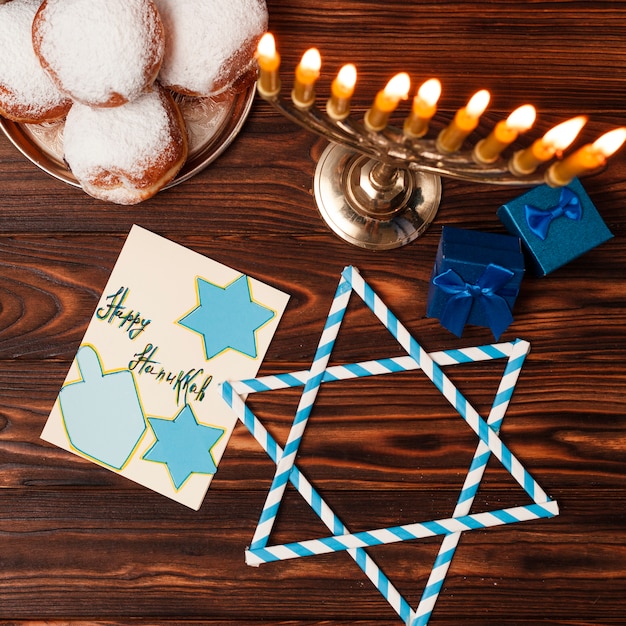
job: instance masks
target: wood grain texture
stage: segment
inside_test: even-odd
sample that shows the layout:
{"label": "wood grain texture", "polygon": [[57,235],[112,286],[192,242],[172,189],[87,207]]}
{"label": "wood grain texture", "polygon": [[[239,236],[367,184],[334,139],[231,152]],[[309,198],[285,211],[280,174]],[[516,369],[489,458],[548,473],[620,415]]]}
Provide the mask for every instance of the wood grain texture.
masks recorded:
{"label": "wood grain texture", "polygon": [[[0,138],[0,624],[222,626],[359,626],[400,623],[391,609],[345,553],[249,568],[243,560],[273,475],[273,465],[243,427],[237,426],[203,507],[196,513],[41,441],[39,435],[127,233],[135,223],[291,293],[289,305],[261,370],[265,374],[309,367],[340,273],[345,265],[354,265],[429,351],[491,342],[489,330],[468,326],[461,341],[425,315],[427,287],[442,224],[503,233],[494,211],[514,194],[511,190],[445,180],[442,205],[435,223],[422,239],[401,249],[377,254],[351,247],[332,236],[317,213],[311,191],[314,169],[326,142],[286,121],[258,99],[239,137],[215,163],[189,181],[135,207],[110,206],[48,177]],[[558,518],[464,534],[431,622],[435,625],[508,626],[543,624],[579,626],[623,624],[626,607],[626,164],[623,152],[584,184],[615,238],[543,279],[526,277],[515,308],[515,321],[502,339],[525,338],[532,347],[502,429],[505,442],[560,504]],[[318,46],[325,62],[317,93],[323,98],[339,65],[355,61],[360,75],[352,109],[360,116],[389,77],[402,69],[419,81],[437,75],[445,86],[432,134],[443,128],[476,89],[489,88],[494,98],[472,140],[483,135],[512,108],[530,101],[540,110],[533,138],[575,113],[590,115],[581,143],[626,122],[626,2],[593,1],[376,2],[368,0],[269,0],[270,24],[281,51],[285,87],[300,56],[308,46]],[[475,437],[424,377],[414,372],[324,386],[302,446],[299,465],[353,531],[449,515],[475,446]],[[406,597],[416,605],[440,542],[434,539],[375,548],[370,553]],[[333,359],[340,362],[403,354],[377,321],[357,302],[350,305]],[[503,366],[487,363],[449,368],[449,375],[480,411],[488,411]],[[290,491],[276,528],[276,540],[293,541],[327,534],[299,496]],[[527,498],[497,462],[492,462],[476,501],[476,510],[527,503]],[[293,390],[251,397],[251,404],[279,440],[284,441],[299,396]]]}

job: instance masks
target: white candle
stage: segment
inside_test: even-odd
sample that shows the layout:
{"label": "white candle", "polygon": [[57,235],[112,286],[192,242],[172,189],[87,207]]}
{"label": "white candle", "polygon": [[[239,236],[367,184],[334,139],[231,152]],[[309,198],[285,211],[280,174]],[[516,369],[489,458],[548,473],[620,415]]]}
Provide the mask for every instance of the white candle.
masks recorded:
{"label": "white candle", "polygon": [[357,77],[356,67],[352,64],[347,64],[342,67],[331,85],[331,97],[327,103],[327,113],[334,121],[340,121],[348,117],[350,110],[350,100],[353,94],[355,88]]}
{"label": "white candle", "polygon": [[587,120],[586,116],[577,116],[552,128],[541,138],[535,141],[530,147],[515,153],[509,162],[509,169],[514,175],[523,176],[533,173],[540,164],[551,159],[556,153],[566,149],[576,138]]}
{"label": "white candle", "polygon": [[315,92],[314,87],[315,83],[319,77],[322,62],[320,52],[315,48],[311,48],[304,53],[301,60],[296,69],[294,87],[292,93],[292,100],[295,106],[301,109],[307,109],[311,107],[315,100]]}
{"label": "white candle", "polygon": [[437,140],[437,148],[442,152],[452,153],[458,151],[468,135],[477,127],[480,117],[488,106],[490,99],[490,93],[486,90],[481,90],[473,95],[466,107],[458,110],[452,122],[440,134]]}
{"label": "white candle", "polygon": [[423,136],[427,133],[430,121],[436,112],[437,108],[437,103],[441,94],[441,84],[438,79],[434,78],[426,81],[420,86],[416,95],[413,100],[411,113],[407,118],[404,125],[404,132],[408,137],[415,138],[419,138]]}
{"label": "white candle", "polygon": [[371,131],[381,131],[386,127],[390,115],[397,107],[400,101],[408,98],[410,86],[410,77],[405,73],[398,73],[387,84],[383,90],[379,91],[372,106],[367,112],[365,116],[364,121],[366,128]]}
{"label": "white candle", "polygon": [[257,84],[257,89],[262,96],[274,96],[278,94],[280,90],[280,80],[278,71],[280,66],[280,57],[276,50],[275,41],[273,35],[268,32],[263,35],[258,43],[256,56],[259,69],[259,78]]}
{"label": "white candle", "polygon": [[520,133],[527,131],[534,123],[536,116],[536,109],[531,105],[523,105],[512,112],[507,119],[499,122],[488,136],[477,143],[474,149],[473,156],[477,162],[487,164],[495,162],[498,158],[503,150],[516,140]]}
{"label": "white candle", "polygon": [[574,178],[583,174],[597,169],[605,164],[607,158],[619,150],[626,140],[626,128],[618,128],[604,134],[594,142],[583,147],[563,160],[555,163],[551,166],[546,174],[546,182],[552,187],[564,186],[570,183]]}

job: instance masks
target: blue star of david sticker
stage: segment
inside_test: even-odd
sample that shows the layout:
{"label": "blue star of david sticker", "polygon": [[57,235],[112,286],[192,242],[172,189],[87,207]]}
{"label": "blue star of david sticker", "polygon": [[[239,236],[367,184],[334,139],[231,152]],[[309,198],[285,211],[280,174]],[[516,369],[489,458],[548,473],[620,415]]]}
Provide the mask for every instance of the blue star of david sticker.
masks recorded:
{"label": "blue star of david sticker", "polygon": [[179,320],[178,324],[202,335],[206,360],[210,360],[226,350],[231,349],[253,358],[257,358],[257,349],[256,332],[275,317],[276,312],[252,300],[249,278],[243,275],[225,287],[220,287],[201,278],[197,278],[197,288],[198,306]]}
{"label": "blue star of david sticker", "polygon": [[[547,495],[532,476],[500,439],[499,430],[530,344],[519,340],[505,344],[494,344],[428,354],[417,342],[354,268],[348,267],[343,272],[310,370],[301,371],[221,384],[222,396],[276,465],[276,471],[250,547],[246,552],[246,562],[251,565],[341,551],[346,551],[374,584],[406,625],[423,626],[428,622],[462,532],[558,515],[558,504]],[[351,532],[301,472],[294,461],[321,383],[416,369],[421,369],[479,438],[479,442],[451,517],[356,533]],[[352,290],[356,293],[406,351],[407,356],[328,367],[328,363]],[[417,608],[413,609],[366,552],[367,547],[437,536],[443,536],[441,547]],[[444,373],[441,366],[503,358],[508,358],[488,419],[483,419]],[[287,483],[291,483],[331,532],[330,536],[278,545],[267,545]],[[246,394],[296,386],[304,387],[286,444],[282,449],[246,404]],[[470,509],[491,455],[495,456],[532,501],[530,504],[472,514]]]}
{"label": "blue star of david sticker", "polygon": [[199,424],[191,407],[187,404],[172,420],[153,417],[147,417],[148,421],[156,437],[156,441],[142,457],[145,460],[162,463],[166,465],[176,489],[180,489],[187,479],[194,473],[213,474],[218,470],[211,453],[212,449],[224,433],[225,429]]}

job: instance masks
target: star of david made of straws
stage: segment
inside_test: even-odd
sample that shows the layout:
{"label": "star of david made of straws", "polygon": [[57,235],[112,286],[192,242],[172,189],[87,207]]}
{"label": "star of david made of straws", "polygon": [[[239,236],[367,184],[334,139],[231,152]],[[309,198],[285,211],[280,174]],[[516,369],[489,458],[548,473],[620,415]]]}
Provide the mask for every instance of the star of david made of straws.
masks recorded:
{"label": "star of david made of straws", "polygon": [[[427,354],[353,267],[347,267],[343,272],[310,370],[233,382],[222,382],[222,396],[277,466],[276,471],[251,546],[246,552],[246,562],[250,565],[345,550],[355,561],[406,624],[410,626],[423,626],[429,621],[462,532],[558,515],[558,507],[501,440],[498,433],[530,345],[522,340]],[[417,369],[421,369],[476,434],[479,441],[452,517],[352,534],[297,467],[295,458],[320,386],[327,382]],[[354,290],[406,351],[407,356],[329,367],[329,359],[351,295]],[[422,538],[443,535],[442,543],[418,606],[415,611],[366,552],[366,547]],[[443,372],[442,366],[495,359],[508,358],[488,419],[483,419]],[[323,538],[271,546],[267,545],[288,482],[292,484],[333,534]],[[244,399],[248,393],[267,391],[296,386],[305,387],[283,450],[247,406]],[[470,509],[492,453],[532,500],[533,504],[472,514]]]}

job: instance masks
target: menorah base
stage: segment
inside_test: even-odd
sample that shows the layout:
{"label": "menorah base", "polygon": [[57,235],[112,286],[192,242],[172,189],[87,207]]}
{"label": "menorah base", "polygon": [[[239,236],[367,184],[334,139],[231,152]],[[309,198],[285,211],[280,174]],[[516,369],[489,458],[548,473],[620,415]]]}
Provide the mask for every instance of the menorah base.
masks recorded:
{"label": "menorah base", "polygon": [[318,209],[329,227],[342,239],[356,246],[374,250],[391,249],[403,246],[419,237],[429,227],[437,212],[441,197],[441,180],[439,176],[381,162],[338,144],[329,144],[320,158],[315,172],[314,191]]}

